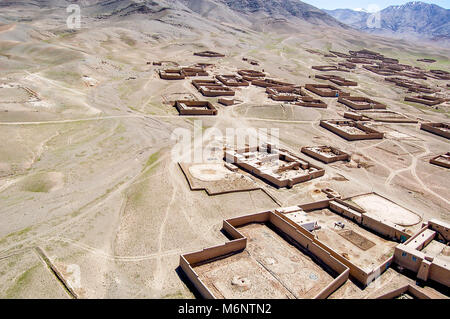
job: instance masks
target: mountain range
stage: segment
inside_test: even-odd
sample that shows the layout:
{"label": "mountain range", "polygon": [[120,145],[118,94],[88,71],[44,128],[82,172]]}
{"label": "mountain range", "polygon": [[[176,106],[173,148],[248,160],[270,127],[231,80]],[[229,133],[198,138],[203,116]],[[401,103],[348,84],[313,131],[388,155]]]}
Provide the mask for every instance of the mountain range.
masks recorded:
{"label": "mountain range", "polygon": [[64,8],[71,4],[79,4],[83,11],[83,14],[89,14],[96,13],[104,16],[154,13],[163,10],[190,11],[212,20],[217,19],[222,22],[233,22],[246,20],[253,24],[256,20],[264,19],[293,20],[302,20],[311,23],[322,25],[346,27],[347,26],[321,10],[313,6],[298,0],[159,0],[157,1],[149,0],[34,0],[1,0],[0,7],[12,7],[23,6],[31,8],[46,8],[51,9],[60,8]]}
{"label": "mountain range", "polygon": [[[421,38],[427,38],[437,40],[445,38],[450,40],[450,10],[443,8],[437,5],[417,1],[395,6],[390,6],[376,13],[371,13],[360,10],[343,9],[329,10],[322,10],[342,22],[354,28],[364,31],[382,35]],[[376,24],[374,18],[379,20]]]}
{"label": "mountain range", "polygon": [[[148,20],[163,20],[173,25],[180,24],[190,24],[186,21],[203,19],[209,23],[213,21],[218,22],[222,25],[226,23],[256,31],[297,32],[313,27],[326,27],[346,29],[353,29],[378,35],[399,37],[411,39],[433,40],[440,44],[450,43],[450,10],[431,4],[420,2],[412,2],[398,6],[391,6],[375,14],[379,19],[378,24],[373,23],[372,14],[361,10],[342,9],[330,10],[321,10],[304,2],[295,0],[122,0],[1,0],[0,8],[7,8],[20,7],[28,8],[29,19],[44,18],[43,10],[48,14],[54,14],[57,20],[55,12],[65,10],[69,4],[79,4],[82,10],[82,16],[94,19],[120,19],[138,14],[145,15]],[[11,22],[24,21],[24,17],[16,18],[12,15],[0,15],[0,22],[6,23]],[[36,15],[33,11],[40,11]]]}

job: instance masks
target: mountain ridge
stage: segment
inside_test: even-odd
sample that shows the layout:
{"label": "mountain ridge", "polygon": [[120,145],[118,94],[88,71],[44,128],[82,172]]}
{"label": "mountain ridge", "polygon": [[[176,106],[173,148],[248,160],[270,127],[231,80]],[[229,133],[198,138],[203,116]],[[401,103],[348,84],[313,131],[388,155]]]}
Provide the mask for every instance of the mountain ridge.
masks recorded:
{"label": "mountain ridge", "polygon": [[425,37],[431,39],[438,39],[445,38],[450,39],[450,9],[446,9],[434,4],[430,4],[418,1],[413,1],[402,5],[390,6],[376,13],[380,18],[379,25],[370,25],[366,22],[375,14],[362,11],[357,11],[349,9],[323,10],[341,22],[359,30],[372,33],[384,35],[388,35]]}

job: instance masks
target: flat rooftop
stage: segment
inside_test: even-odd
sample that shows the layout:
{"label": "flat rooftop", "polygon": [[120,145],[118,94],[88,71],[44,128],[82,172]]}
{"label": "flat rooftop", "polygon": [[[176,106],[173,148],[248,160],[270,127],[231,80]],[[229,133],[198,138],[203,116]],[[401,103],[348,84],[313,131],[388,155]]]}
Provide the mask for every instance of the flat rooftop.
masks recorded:
{"label": "flat rooftop", "polygon": [[416,230],[420,229],[420,224],[422,220],[421,216],[420,216],[405,208],[375,193],[370,193],[368,194],[358,195],[344,201],[363,209],[368,214],[375,216],[382,220],[404,227],[411,227]]}
{"label": "flat rooftop", "polygon": [[298,183],[315,178],[319,177],[324,175],[324,170],[293,154],[285,150],[272,149],[268,149],[261,147],[255,147],[236,150],[227,150],[225,153],[226,161],[230,162],[251,173],[274,184],[278,187],[290,187]]}
{"label": "flat rooftop", "polygon": [[292,163],[283,158],[283,156],[279,156],[267,153],[259,152],[249,152],[242,155],[250,157],[246,161],[253,166],[257,166],[258,167],[265,172],[269,172],[280,179],[287,179],[309,174],[309,170],[315,171],[318,170],[314,168],[306,169],[302,169],[300,166],[296,169],[293,168],[285,171],[280,171],[280,169]]}
{"label": "flat rooftop", "polygon": [[229,257],[198,266],[194,266],[194,270],[202,281],[217,298],[238,299],[275,299],[312,298],[333,281],[333,277],[310,257],[288,242],[267,224],[259,224],[254,223],[237,228],[248,240],[246,249],[240,253],[234,254]]}
{"label": "flat rooftop", "polygon": [[[385,239],[372,232],[367,230],[356,223],[346,218],[335,213],[328,208],[324,208],[305,212],[286,214],[287,218],[300,225],[306,223],[316,222],[321,227],[313,232],[318,240],[344,257],[360,268],[367,272],[371,271],[391,257],[397,242]],[[339,222],[345,225],[343,229],[337,225]]]}
{"label": "flat rooftop", "polygon": [[424,247],[421,251],[422,252],[429,256],[431,256],[434,258],[442,259],[445,263],[450,263],[450,247],[443,243],[436,240],[432,240],[428,245]]}

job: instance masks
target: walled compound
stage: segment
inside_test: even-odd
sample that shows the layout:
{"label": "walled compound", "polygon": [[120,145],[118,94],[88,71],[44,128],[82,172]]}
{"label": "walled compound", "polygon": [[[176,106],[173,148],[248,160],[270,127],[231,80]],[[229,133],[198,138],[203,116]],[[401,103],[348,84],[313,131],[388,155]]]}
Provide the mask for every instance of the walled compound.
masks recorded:
{"label": "walled compound", "polygon": [[425,95],[419,95],[417,96],[409,96],[405,97],[405,101],[413,102],[422,104],[430,106],[434,106],[442,103],[445,102],[445,99],[433,96]]}
{"label": "walled compound", "polygon": [[350,72],[347,69],[341,68],[337,66],[331,65],[328,65],[324,66],[312,66],[312,70],[313,69],[325,72],[330,71],[337,71]]}
{"label": "walled compound", "polygon": [[357,110],[359,111],[345,112],[343,117],[345,118],[357,121],[370,121],[390,123],[418,123],[418,120],[413,119],[408,117],[403,114],[397,112],[386,110]]}
{"label": "walled compound", "polygon": [[429,63],[433,63],[437,62],[436,60],[432,59],[424,58],[426,59],[417,59],[417,61],[422,62]]}
{"label": "walled compound", "polygon": [[427,76],[440,80],[450,80],[450,72],[449,72],[442,70],[430,70],[427,74]]}
{"label": "walled compound", "polygon": [[368,193],[344,199],[331,196],[330,199],[308,204],[276,209],[229,219],[223,222],[223,231],[231,239],[227,243],[180,256],[180,266],[192,284],[204,298],[326,298],[344,284],[350,276],[364,288],[395,263],[394,252],[400,247],[399,243],[408,243],[420,227],[420,216],[375,193]]}
{"label": "walled compound", "polygon": [[264,79],[266,76],[266,74],[262,72],[253,70],[238,70],[238,74],[245,80],[250,81],[261,79]]}
{"label": "walled compound", "polygon": [[350,58],[351,56],[351,55],[343,53],[336,51],[329,50],[331,51],[328,51],[336,56],[343,58]]}
{"label": "walled compound", "polygon": [[443,154],[435,157],[430,160],[430,163],[436,165],[441,166],[446,168],[450,168],[450,152],[445,153],[447,154]]}
{"label": "walled compound", "polygon": [[267,87],[266,92],[271,99],[276,101],[293,102],[294,105],[297,105],[307,107],[323,108],[327,108],[327,104],[320,99],[316,99],[308,95],[303,90],[300,86],[276,86],[272,87]]}
{"label": "walled compound", "polygon": [[450,248],[448,245],[450,237],[450,225],[442,221],[432,219],[416,234],[403,243],[395,248],[394,261],[402,267],[416,273],[419,280],[426,281],[430,280],[449,287],[450,285]]}
{"label": "walled compound", "polygon": [[294,84],[284,82],[272,79],[269,79],[265,78],[267,79],[256,79],[251,81],[252,85],[253,85],[266,88],[269,87],[290,86],[294,86]]}
{"label": "walled compound", "polygon": [[345,96],[349,96],[350,94],[343,91],[331,85],[319,84],[306,84],[305,87],[308,90],[320,96],[325,97],[334,97]]}
{"label": "walled compound", "polygon": [[180,115],[217,115],[218,113],[217,109],[209,102],[207,101],[198,101],[184,100],[180,100],[175,102],[174,106],[178,111]]}
{"label": "walled compound", "polygon": [[343,199],[336,198],[285,209],[278,209],[283,215],[284,219],[300,227],[296,228],[305,234],[309,234],[311,239],[350,269],[350,276],[357,280],[362,286],[366,286],[373,280],[382,274],[393,262],[394,247],[400,242],[404,242],[413,235],[420,226],[420,216],[375,193],[367,193]]}
{"label": "walled compound", "polygon": [[297,102],[296,102],[293,104],[301,106],[306,107],[323,108],[327,108],[327,104],[321,100],[320,99],[316,99],[312,97],[308,96],[303,96],[299,98]]}
{"label": "walled compound", "polygon": [[222,83],[218,81],[213,79],[214,80],[193,80],[192,83],[197,89],[197,90],[205,96],[209,97],[228,96],[235,96],[235,91],[232,89],[228,87],[223,85]]}
{"label": "walled compound", "polygon": [[339,95],[338,102],[343,104],[353,109],[358,110],[379,109],[386,109],[387,107],[386,105],[365,97],[340,96]]}
{"label": "walled compound", "polygon": [[357,82],[348,80],[342,77],[334,75],[316,75],[315,77],[320,79],[327,80],[336,84],[340,86],[357,86],[358,84]]}
{"label": "walled compound", "polygon": [[242,86],[243,87],[249,86],[250,84],[249,82],[238,76],[234,75],[217,75],[216,78],[225,85],[227,86],[238,87]]}
{"label": "walled compound", "polygon": [[266,88],[266,92],[270,98],[276,101],[283,101],[292,102],[297,101],[300,97],[305,95],[305,94],[301,89],[301,87],[295,86],[276,86],[274,87],[268,87]]}
{"label": "walled compound", "polygon": [[374,139],[383,139],[384,133],[379,132],[374,129],[368,127],[364,125],[364,122],[360,122],[349,120],[321,120],[320,123],[321,126],[349,141],[361,140]]}
{"label": "walled compound", "polygon": [[275,148],[271,143],[256,147],[247,147],[235,150],[225,150],[225,161],[231,163],[252,174],[262,179],[272,185],[279,188],[284,187],[292,187],[296,184],[320,177],[324,175],[325,170],[308,162],[286,150]]}
{"label": "walled compound", "polygon": [[164,70],[160,70],[159,73],[161,79],[168,80],[182,80],[186,78],[186,76],[182,71],[181,69],[168,69]]}
{"label": "walled compound", "polygon": [[211,51],[201,51],[203,52],[198,52],[194,53],[195,56],[206,57],[225,57],[225,55],[217,52]]}
{"label": "walled compound", "polygon": [[204,76],[208,76],[209,75],[207,71],[205,70],[205,66],[201,66],[195,65],[197,66],[189,67],[185,67],[172,69],[168,69],[160,70],[159,73],[161,79],[168,80],[182,80],[186,78],[187,77]]}
{"label": "walled compound", "polygon": [[328,146],[315,146],[311,147],[302,147],[301,152],[327,164],[332,163],[338,161],[350,161],[351,156],[349,154],[342,151],[334,147]]}
{"label": "walled compound", "polygon": [[450,124],[442,123],[422,123],[421,125],[421,129],[440,136],[450,139]]}
{"label": "walled compound", "polygon": [[225,244],[182,255],[180,259],[180,267],[193,285],[202,296],[207,299],[225,299],[295,298],[324,299],[346,282],[349,276],[349,268],[317,244],[310,238],[311,234],[299,231],[299,227],[284,219],[281,213],[275,210],[230,219],[223,221],[223,231],[232,239]]}
{"label": "walled compound", "polygon": [[349,62],[339,62],[338,65],[346,68],[352,70],[352,69],[356,69],[356,64]]}
{"label": "walled compound", "polygon": [[425,85],[420,84],[413,81],[408,80],[396,77],[392,77],[388,78],[385,78],[385,80],[391,82],[395,83],[396,86],[407,88],[409,93],[410,92],[430,93],[434,93],[440,90],[434,89],[433,89]]}

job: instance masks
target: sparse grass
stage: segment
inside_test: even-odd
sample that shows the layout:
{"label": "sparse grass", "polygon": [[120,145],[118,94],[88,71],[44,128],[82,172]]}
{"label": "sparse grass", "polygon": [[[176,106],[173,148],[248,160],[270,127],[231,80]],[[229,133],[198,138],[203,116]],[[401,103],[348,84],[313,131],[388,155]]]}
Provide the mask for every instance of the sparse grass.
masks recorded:
{"label": "sparse grass", "polygon": [[142,112],[136,108],[132,106],[128,106],[128,108],[136,112],[140,112],[138,113]]}
{"label": "sparse grass", "polygon": [[23,185],[22,186],[22,190],[27,192],[40,193],[46,193],[50,191],[54,185],[54,184],[46,175],[46,173],[39,173],[26,179]]}
{"label": "sparse grass", "polygon": [[49,188],[47,184],[46,186],[46,183],[42,181],[37,181],[31,184],[27,187],[27,191],[32,192],[39,193],[43,193],[48,192]]}
{"label": "sparse grass", "polygon": [[177,292],[172,294],[168,294],[162,297],[162,299],[182,299],[184,298],[184,294],[180,291]]}
{"label": "sparse grass", "polygon": [[132,39],[124,34],[121,34],[120,36],[120,40],[127,44],[129,46],[133,47],[138,43],[133,39]]}
{"label": "sparse grass", "polygon": [[9,234],[0,240],[0,245],[6,243],[8,239],[14,238],[17,237],[21,237],[26,234],[32,230],[32,227],[30,226],[23,229]]}
{"label": "sparse grass", "polygon": [[8,299],[16,298],[20,297],[19,292],[32,281],[32,276],[35,271],[39,266],[40,265],[36,265],[31,268],[27,270],[23,273],[17,278],[12,286],[8,288],[8,289],[5,293],[5,298]]}
{"label": "sparse grass", "polygon": [[[160,156],[160,152],[155,152],[157,153],[152,154],[147,161],[143,169],[143,171],[147,170],[149,168],[154,165],[154,163],[158,160]],[[152,171],[154,168],[156,167],[152,167]]]}

